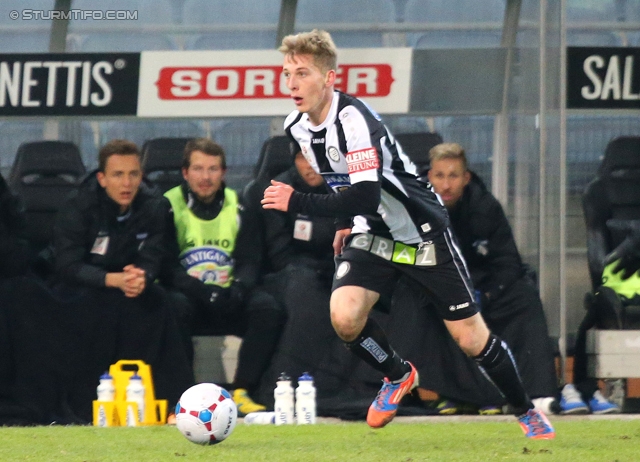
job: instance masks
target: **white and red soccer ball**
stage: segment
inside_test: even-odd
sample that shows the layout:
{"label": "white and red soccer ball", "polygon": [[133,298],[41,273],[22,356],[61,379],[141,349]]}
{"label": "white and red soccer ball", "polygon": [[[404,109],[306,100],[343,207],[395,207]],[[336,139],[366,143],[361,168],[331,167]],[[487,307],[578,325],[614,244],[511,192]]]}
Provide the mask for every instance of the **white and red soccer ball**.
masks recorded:
{"label": "white and red soccer ball", "polygon": [[177,428],[188,440],[198,444],[208,445],[220,443],[232,433],[237,423],[237,408],[228,391],[217,385],[210,383],[200,383],[186,390],[182,395],[175,411]]}

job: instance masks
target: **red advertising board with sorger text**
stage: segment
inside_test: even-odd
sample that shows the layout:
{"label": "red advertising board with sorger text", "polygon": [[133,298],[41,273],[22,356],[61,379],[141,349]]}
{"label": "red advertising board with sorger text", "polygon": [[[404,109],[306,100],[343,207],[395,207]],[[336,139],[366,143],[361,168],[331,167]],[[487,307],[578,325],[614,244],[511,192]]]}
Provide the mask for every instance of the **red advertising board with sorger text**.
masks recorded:
{"label": "red advertising board with sorger text", "polygon": [[[140,76],[138,98],[138,117],[216,117],[239,116],[285,116],[294,109],[282,72],[283,55],[277,51],[265,50],[235,51],[141,52]],[[339,51],[336,89],[343,91],[363,99],[379,113],[407,113],[409,106],[409,86],[411,74],[411,48],[378,48],[374,49],[343,49]]]}

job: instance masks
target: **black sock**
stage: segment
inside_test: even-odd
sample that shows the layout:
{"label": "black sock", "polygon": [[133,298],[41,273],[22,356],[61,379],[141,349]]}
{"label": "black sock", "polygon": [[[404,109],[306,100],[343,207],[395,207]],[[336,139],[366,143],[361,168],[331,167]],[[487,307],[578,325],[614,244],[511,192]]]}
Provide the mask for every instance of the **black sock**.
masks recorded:
{"label": "black sock", "polygon": [[502,394],[510,405],[514,407],[514,414],[519,415],[534,407],[525,390],[511,353],[506,343],[493,334],[490,334],[488,341],[482,352],[477,356],[473,358],[476,362],[482,371],[498,389]]}
{"label": "black sock", "polygon": [[398,356],[389,344],[385,333],[379,325],[373,319],[369,318],[364,328],[358,337],[353,342],[345,342],[345,345],[355,354],[377,370],[382,372],[392,382],[400,380],[411,370],[410,366]]}

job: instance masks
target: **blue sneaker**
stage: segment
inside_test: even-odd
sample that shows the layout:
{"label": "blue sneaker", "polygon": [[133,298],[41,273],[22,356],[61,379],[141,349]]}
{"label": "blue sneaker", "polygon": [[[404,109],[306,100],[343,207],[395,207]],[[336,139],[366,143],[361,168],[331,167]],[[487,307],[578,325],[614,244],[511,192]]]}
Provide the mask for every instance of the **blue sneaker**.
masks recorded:
{"label": "blue sneaker", "polygon": [[377,396],[369,408],[367,416],[367,422],[370,427],[375,428],[379,428],[383,427],[390,422],[395,416],[397,412],[398,406],[403,396],[408,393],[418,385],[418,374],[416,368],[409,362],[411,369],[406,379],[399,383],[392,383],[385,377],[383,381],[383,385]]}
{"label": "blue sneaker", "polygon": [[530,409],[524,414],[517,417],[520,425],[527,438],[534,439],[555,439],[555,430],[544,414],[540,411],[534,409]]}
{"label": "blue sneaker", "polygon": [[588,404],[590,409],[593,414],[613,414],[621,412],[620,408],[615,404],[607,400],[598,389],[593,395]]}
{"label": "blue sneaker", "polygon": [[562,390],[561,395],[560,407],[561,409],[561,414],[567,415],[578,414],[588,414],[590,410],[586,403],[582,399],[580,393],[575,388],[573,384],[566,384]]}

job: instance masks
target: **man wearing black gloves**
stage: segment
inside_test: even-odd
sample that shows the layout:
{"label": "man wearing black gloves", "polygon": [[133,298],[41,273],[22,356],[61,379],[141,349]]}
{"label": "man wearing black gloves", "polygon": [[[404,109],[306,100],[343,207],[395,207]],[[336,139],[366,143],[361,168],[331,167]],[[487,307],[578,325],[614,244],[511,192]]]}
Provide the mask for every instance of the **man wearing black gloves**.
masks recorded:
{"label": "man wearing black gloves", "polygon": [[111,140],[99,151],[99,168],[96,174],[88,177],[60,210],[54,228],[55,263],[58,295],[67,299],[66,309],[72,310],[73,325],[78,327],[79,335],[76,341],[79,381],[87,381],[82,393],[83,404],[90,407],[99,376],[119,359],[140,359],[151,365],[157,397],[175,404],[184,390],[193,384],[193,374],[186,357],[165,291],[154,282],[158,275],[164,255],[163,243],[164,229],[163,199],[143,184],[139,150],[135,144],[126,140]]}
{"label": "man wearing black gloves", "polygon": [[234,335],[243,337],[235,379],[231,385],[239,414],[265,410],[265,406],[255,403],[250,396],[270,362],[286,318],[284,310],[269,293],[255,286],[258,280],[262,251],[253,245],[257,232],[249,227],[256,221],[243,219],[243,208],[239,202],[237,193],[223,184],[226,167],[225,153],[221,146],[206,138],[188,141],[185,150],[182,171],[185,183],[164,193],[170,204],[169,222],[167,237],[171,260],[163,280],[183,294],[181,312],[191,320],[192,334],[217,335]]}

